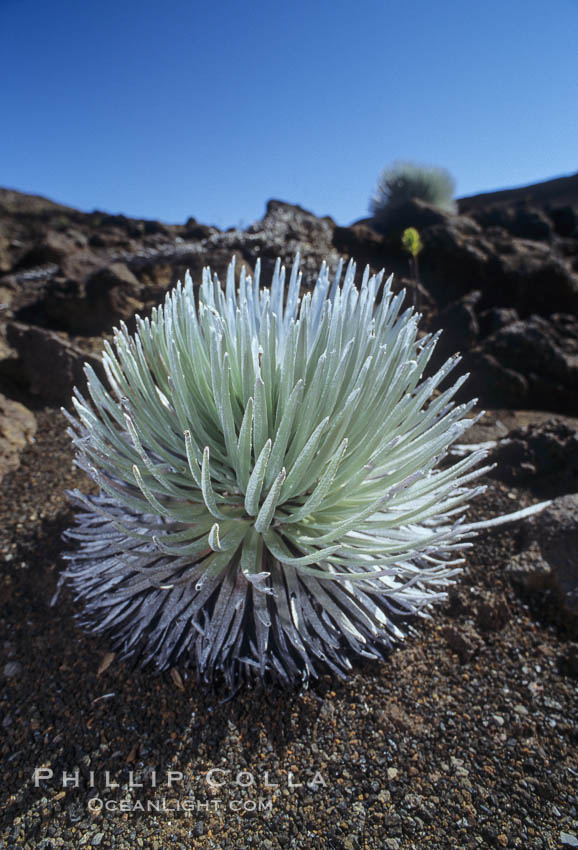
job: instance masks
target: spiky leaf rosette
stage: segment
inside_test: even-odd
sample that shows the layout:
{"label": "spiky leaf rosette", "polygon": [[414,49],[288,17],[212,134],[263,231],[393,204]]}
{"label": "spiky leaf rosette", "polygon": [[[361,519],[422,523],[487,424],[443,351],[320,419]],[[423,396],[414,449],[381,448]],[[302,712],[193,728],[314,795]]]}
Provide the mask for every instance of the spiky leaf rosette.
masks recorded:
{"label": "spiky leaf rosette", "polygon": [[482,489],[468,485],[486,470],[477,468],[484,452],[479,450],[450,465],[438,465],[472,422],[466,417],[474,403],[456,406],[451,402],[465,375],[443,392],[437,388],[459,360],[455,356],[427,380],[421,379],[438,337],[418,338],[414,310],[402,311],[403,293],[393,296],[389,282],[366,271],[359,289],[354,285],[355,265],[350,262],[343,280],[341,263],[332,282],[324,263],[314,289],[300,299],[301,277],[296,259],[286,288],[284,268],[277,263],[270,289],[260,287],[258,262],[253,280],[242,269],[236,289],[234,263],[229,266],[225,291],[207,269],[196,300],[190,276],[172,291],[150,319],[138,319],[134,337],[122,325],[102,357],[109,387],[87,366],[89,402],[75,392],[76,419],[70,416],[78,463],[100,487],[100,495],[70,494],[82,510],[68,536],[79,543],[63,575],[84,605],[81,620],[92,631],[105,633],[120,654],[163,669],[178,664],[193,666],[208,681],[221,670],[230,686],[248,677],[303,682],[325,665],[341,675],[350,670],[352,655],[381,659],[392,641],[402,637],[401,619],[424,610],[440,596],[457,571],[456,551],[475,531],[462,518],[467,501]]}

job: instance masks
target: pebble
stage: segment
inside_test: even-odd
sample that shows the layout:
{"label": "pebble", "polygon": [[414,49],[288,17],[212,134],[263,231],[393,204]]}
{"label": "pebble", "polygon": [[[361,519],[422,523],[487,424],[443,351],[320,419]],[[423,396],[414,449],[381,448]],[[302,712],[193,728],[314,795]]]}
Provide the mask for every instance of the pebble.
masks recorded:
{"label": "pebble", "polygon": [[22,672],[22,666],[19,662],[15,661],[13,662],[9,662],[4,665],[3,671],[3,675],[7,678],[11,678],[16,676]]}

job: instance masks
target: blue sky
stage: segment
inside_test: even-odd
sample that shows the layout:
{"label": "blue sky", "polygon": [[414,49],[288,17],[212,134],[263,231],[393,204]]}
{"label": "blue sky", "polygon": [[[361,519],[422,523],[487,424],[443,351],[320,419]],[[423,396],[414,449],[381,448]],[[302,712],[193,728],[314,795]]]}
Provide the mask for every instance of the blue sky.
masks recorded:
{"label": "blue sky", "polygon": [[364,216],[380,170],[396,159],[446,166],[456,178],[458,195],[524,184],[578,171],[578,0],[487,0],[484,4],[451,0],[404,2],[381,0],[291,0],[219,0],[207,4],[194,0],[0,0],[0,185],[44,195],[85,210],[97,209],[180,223],[190,216],[220,226],[247,225],[262,216],[267,199],[274,197],[293,202],[345,224]]}

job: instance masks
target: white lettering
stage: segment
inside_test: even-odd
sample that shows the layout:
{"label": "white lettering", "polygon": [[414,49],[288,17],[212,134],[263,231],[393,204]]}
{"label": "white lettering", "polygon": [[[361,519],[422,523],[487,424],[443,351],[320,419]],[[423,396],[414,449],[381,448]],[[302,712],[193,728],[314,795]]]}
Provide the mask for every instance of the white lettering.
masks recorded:
{"label": "white lettering", "polygon": [[327,784],[322,775],[320,771],[317,771],[314,776],[312,780],[308,784],[309,786],[315,789],[320,785],[326,786]]}
{"label": "white lettering", "polygon": [[294,783],[293,780],[293,774],[290,770],[288,773],[288,786],[289,788],[293,788],[302,787],[304,783]]}
{"label": "white lettering", "polygon": [[114,781],[111,782],[110,775],[110,771],[105,771],[105,787],[110,789],[111,788],[117,788],[120,786]]}
{"label": "white lettering", "polygon": [[143,783],[139,783],[135,781],[134,772],[135,771],[129,771],[129,788],[139,788],[143,787]]}
{"label": "white lettering", "polygon": [[78,768],[71,774],[67,774],[64,770],[62,773],[62,787],[74,787],[79,788],[79,782],[80,776]]}
{"label": "white lettering", "polygon": [[220,787],[225,784],[225,779],[221,782],[216,781],[213,777],[216,773],[225,774],[230,773],[230,771],[217,768],[213,768],[208,771],[206,780],[208,784],[214,787]]}
{"label": "white lettering", "polygon": [[265,773],[265,781],[264,783],[265,787],[278,787],[280,783],[270,783],[269,780],[269,773],[267,770]]}
{"label": "white lettering", "polygon": [[39,787],[40,780],[47,780],[53,778],[53,773],[52,769],[48,768],[36,768],[33,774],[34,786]]}

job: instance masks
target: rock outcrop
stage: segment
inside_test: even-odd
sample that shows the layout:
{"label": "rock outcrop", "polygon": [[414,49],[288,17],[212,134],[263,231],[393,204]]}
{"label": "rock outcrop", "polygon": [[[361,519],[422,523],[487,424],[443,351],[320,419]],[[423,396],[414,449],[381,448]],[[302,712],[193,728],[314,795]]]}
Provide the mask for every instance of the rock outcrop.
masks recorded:
{"label": "rock outcrop", "polygon": [[527,538],[527,545],[520,554],[513,558],[508,568],[509,576],[514,583],[521,586],[525,592],[535,592],[552,591],[560,608],[561,618],[572,628],[576,626],[578,615],[578,494],[574,493],[554,499],[547,508],[528,523]]}
{"label": "rock outcrop", "polygon": [[34,436],[36,432],[36,419],[32,412],[19,402],[7,398],[0,393],[0,483],[6,474],[18,468],[20,461],[20,453]]}
{"label": "rock outcrop", "polygon": [[[82,388],[84,360],[97,365],[102,341],[121,320],[133,328],[135,314],[147,315],[189,268],[196,284],[206,264],[222,276],[232,256],[252,273],[259,258],[267,280],[278,256],[287,264],[301,251],[304,288],[310,284],[324,258],[333,270],[341,257],[394,273],[394,288],[408,288],[408,298],[424,315],[424,330],[444,329],[434,360],[438,362],[458,349],[464,356],[463,368],[472,372],[462,398],[477,396],[483,406],[536,409],[578,415],[578,189],[571,183],[555,181],[550,196],[545,183],[514,195],[496,193],[487,198],[463,199],[459,215],[442,212],[416,200],[399,208],[395,226],[386,234],[377,233],[368,218],[349,227],[337,226],[330,217],[320,218],[300,207],[276,200],[268,202],[264,217],[247,228],[223,231],[190,218],[180,226],[97,212],[84,213],[44,199],[0,189],[0,391],[32,394],[48,405],[68,404],[74,384]],[[414,282],[400,240],[401,230],[408,225],[418,227],[424,246],[419,258],[420,280]]]}

